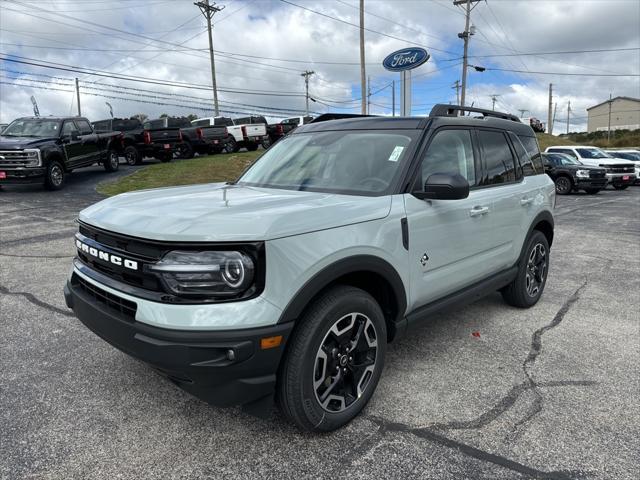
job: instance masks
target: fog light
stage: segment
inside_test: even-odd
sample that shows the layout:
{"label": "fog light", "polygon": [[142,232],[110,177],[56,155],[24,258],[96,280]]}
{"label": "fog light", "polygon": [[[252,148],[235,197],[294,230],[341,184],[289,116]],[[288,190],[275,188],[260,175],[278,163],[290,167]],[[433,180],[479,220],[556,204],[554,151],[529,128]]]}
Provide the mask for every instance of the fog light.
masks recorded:
{"label": "fog light", "polygon": [[236,356],[234,351],[233,349],[229,349],[226,353],[226,356],[229,361],[231,361],[235,360]]}

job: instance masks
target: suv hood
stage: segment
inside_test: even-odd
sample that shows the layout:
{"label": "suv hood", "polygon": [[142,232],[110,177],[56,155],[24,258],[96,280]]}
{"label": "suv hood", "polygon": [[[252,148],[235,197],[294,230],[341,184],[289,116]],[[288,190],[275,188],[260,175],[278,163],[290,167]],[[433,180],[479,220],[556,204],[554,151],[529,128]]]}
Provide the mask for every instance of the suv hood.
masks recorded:
{"label": "suv hood", "polygon": [[594,166],[595,165],[608,165],[625,164],[634,163],[628,160],[615,158],[593,158],[587,159],[582,157],[579,161],[588,165]]}
{"label": "suv hood", "polygon": [[57,139],[57,137],[51,138],[18,137],[8,136],[0,136],[0,150],[14,150],[26,148],[35,147],[44,142],[48,142]]}
{"label": "suv hood", "polygon": [[165,188],[126,193],[102,201],[80,212],[79,220],[102,229],[140,238],[169,241],[197,242],[262,241],[384,218],[390,213],[391,196],[371,197],[253,187],[221,184],[206,184],[194,186]]}

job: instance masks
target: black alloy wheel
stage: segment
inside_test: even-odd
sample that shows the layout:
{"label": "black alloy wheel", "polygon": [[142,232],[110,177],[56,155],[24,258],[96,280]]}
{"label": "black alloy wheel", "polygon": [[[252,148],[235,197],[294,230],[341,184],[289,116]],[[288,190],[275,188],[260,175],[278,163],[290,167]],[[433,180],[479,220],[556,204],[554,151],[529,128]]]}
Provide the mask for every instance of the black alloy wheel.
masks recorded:
{"label": "black alloy wheel", "polygon": [[573,187],[572,182],[568,177],[564,176],[559,176],[555,181],[556,193],[560,195],[566,195],[571,192]]}

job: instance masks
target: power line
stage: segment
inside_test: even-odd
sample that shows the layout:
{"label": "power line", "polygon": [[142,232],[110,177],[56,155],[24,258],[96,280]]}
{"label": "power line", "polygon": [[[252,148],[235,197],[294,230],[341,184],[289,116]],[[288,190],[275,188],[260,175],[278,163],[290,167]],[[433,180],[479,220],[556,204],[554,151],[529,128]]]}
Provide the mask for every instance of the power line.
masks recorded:
{"label": "power line", "polygon": [[486,68],[487,71],[503,71],[508,72],[523,73],[543,75],[572,76],[602,77],[640,77],[640,74],[617,74],[609,73],[605,74],[591,73],[584,73],[562,72],[555,72],[533,71],[527,70],[527,71],[515,69],[491,68]]}
{"label": "power line", "polygon": [[[456,55],[457,53],[421,44],[417,42],[398,37],[364,27],[364,30],[373,33],[389,38],[405,42],[412,45],[416,45],[435,51]],[[360,29],[359,25],[347,21],[301,5],[299,5],[288,0],[279,0],[282,2],[301,9],[333,20]]]}

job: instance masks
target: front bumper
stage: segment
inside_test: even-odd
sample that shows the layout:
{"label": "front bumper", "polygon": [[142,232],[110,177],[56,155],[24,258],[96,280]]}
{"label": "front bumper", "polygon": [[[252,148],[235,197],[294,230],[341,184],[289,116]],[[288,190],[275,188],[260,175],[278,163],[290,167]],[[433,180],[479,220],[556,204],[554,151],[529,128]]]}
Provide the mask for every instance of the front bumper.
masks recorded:
{"label": "front bumper", "polygon": [[27,184],[42,183],[44,180],[46,169],[42,167],[30,168],[6,168],[0,167],[0,172],[4,172],[4,175],[0,174],[0,184]]}
{"label": "front bumper", "polygon": [[636,175],[633,173],[617,174],[613,174],[607,173],[607,177],[608,181],[611,185],[617,186],[630,185],[634,184],[636,180]]}
{"label": "front bumper", "polygon": [[[74,274],[63,288],[66,302],[83,324],[104,340],[120,350],[150,365],[180,387],[210,404],[222,407],[234,405],[243,405],[255,413],[260,413],[270,406],[276,383],[276,373],[288,337],[293,327],[292,323],[247,329],[212,331],[173,330],[155,327],[137,321],[116,305],[112,295],[101,298],[99,292],[88,290],[81,285],[82,278]],[[261,338],[283,336],[280,346],[266,349],[261,349]]]}
{"label": "front bumper", "polygon": [[605,177],[603,178],[577,178],[575,185],[577,189],[594,188],[605,188],[609,180]]}

